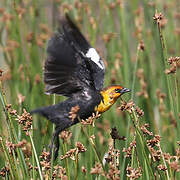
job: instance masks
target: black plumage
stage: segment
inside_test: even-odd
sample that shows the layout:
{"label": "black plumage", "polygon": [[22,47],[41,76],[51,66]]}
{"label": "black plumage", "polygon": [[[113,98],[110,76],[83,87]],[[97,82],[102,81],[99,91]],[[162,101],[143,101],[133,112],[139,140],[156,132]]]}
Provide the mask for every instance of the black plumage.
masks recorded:
{"label": "black plumage", "polygon": [[[91,47],[83,36],[67,15],[66,14],[66,18],[62,18],[60,21],[60,27],[51,39],[48,44],[47,51],[48,57],[45,63],[44,72],[44,81],[46,85],[46,93],[52,94],[54,93],[59,94],[70,97],[75,93],[79,91],[83,91],[84,87],[99,90],[101,90],[103,86],[105,68],[101,69],[96,63],[86,56],[86,54]],[[104,68],[104,62],[100,58],[100,62]]]}
{"label": "black plumage", "polygon": [[47,51],[48,56],[45,62],[44,69],[44,80],[46,87],[46,93],[51,94],[56,94],[63,95],[69,97],[67,100],[55,105],[40,108],[33,111],[30,113],[38,113],[47,118],[56,125],[55,131],[53,135],[51,146],[51,151],[55,144],[55,158],[57,157],[59,148],[59,141],[58,136],[60,132],[69,127],[79,122],[78,118],[73,120],[69,117],[69,113],[72,107],[79,106],[79,110],[77,116],[82,119],[85,119],[92,115],[96,106],[101,103],[102,97],[100,93],[103,87],[105,69],[104,64],[100,57],[98,60],[98,55],[93,56],[93,54],[87,55],[89,49],[94,50],[86,40],[68,16],[67,15],[60,20],[60,27],[50,40],[48,44]]}
{"label": "black plumage", "polygon": [[[50,149],[50,155],[52,151],[52,149],[55,144],[55,156],[54,154],[55,159],[56,159],[58,155],[59,145],[59,140],[58,136],[60,132],[79,122],[78,116],[81,119],[85,119],[92,115],[94,111],[94,107],[98,105],[102,99],[101,95],[100,94],[90,90],[88,93],[88,100],[86,95],[82,93],[76,93],[76,95],[70,98],[69,98],[65,101],[59,103],[55,105],[44,107],[42,107],[31,112],[32,113],[38,113],[50,120],[50,121],[56,125],[51,144]],[[74,119],[70,118],[70,114],[72,107],[76,107],[78,104],[79,110],[77,113],[77,118]]]}

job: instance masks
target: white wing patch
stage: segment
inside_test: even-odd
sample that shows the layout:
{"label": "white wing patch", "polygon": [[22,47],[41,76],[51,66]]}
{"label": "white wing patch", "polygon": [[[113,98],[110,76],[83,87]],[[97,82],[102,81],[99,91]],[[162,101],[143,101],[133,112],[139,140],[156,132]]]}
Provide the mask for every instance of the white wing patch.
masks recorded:
{"label": "white wing patch", "polygon": [[94,48],[90,48],[86,54],[86,57],[90,58],[93,62],[94,62],[102,69],[104,69],[104,67],[101,62],[100,59],[100,57],[97,52]]}

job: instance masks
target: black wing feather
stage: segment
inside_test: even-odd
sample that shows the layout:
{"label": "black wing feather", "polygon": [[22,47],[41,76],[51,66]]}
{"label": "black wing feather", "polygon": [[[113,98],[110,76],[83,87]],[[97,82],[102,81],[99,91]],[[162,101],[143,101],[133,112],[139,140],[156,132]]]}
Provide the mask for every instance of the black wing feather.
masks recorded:
{"label": "black wing feather", "polygon": [[77,43],[74,45],[78,46],[78,47],[83,53],[89,51],[87,50],[91,47],[87,40],[86,40],[82,34],[76,26],[72,21],[68,15],[66,14],[65,18],[62,18],[61,23],[63,26],[62,25],[63,31],[66,37],[69,41],[71,43]]}
{"label": "black wing feather", "polygon": [[55,33],[48,43],[47,52],[48,56],[44,68],[44,81],[46,85],[46,93],[50,94],[54,93],[70,97],[74,93],[85,90],[83,88],[93,88],[97,90],[101,90],[103,86],[104,74],[105,69],[100,69],[96,63],[95,63],[85,55],[91,46],[89,44],[78,29],[73,23],[69,17],[67,16],[60,20],[61,29],[59,28],[57,33]]}

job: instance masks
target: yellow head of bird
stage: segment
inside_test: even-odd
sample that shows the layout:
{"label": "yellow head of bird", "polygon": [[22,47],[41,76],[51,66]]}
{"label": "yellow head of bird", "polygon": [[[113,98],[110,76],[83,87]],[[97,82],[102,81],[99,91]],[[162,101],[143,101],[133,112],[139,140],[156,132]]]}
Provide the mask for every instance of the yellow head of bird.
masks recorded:
{"label": "yellow head of bird", "polygon": [[101,113],[107,111],[116,101],[121,95],[127,92],[130,92],[130,90],[121,86],[117,85],[113,85],[115,86],[111,86],[107,87],[101,91],[101,96],[102,94],[103,99],[99,105],[97,106],[96,111],[100,112]]}
{"label": "yellow head of bird", "polygon": [[117,85],[113,85],[115,86],[110,86],[104,89],[103,88],[102,95],[105,94],[111,99],[115,101],[123,94],[127,92],[131,92],[130,91],[128,88],[124,88],[124,87]]}

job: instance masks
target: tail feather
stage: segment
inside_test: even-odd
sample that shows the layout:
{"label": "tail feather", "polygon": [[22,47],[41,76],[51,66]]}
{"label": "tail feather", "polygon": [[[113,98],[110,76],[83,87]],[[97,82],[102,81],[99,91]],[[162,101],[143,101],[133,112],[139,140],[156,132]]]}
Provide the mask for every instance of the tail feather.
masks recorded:
{"label": "tail feather", "polygon": [[30,114],[39,114],[45,117],[47,117],[47,114],[46,114],[44,109],[46,109],[42,107],[42,108],[35,109],[30,112]]}
{"label": "tail feather", "polygon": [[66,113],[59,113],[61,112],[56,110],[58,109],[54,107],[56,106],[50,106],[46,107],[42,107],[31,111],[30,113],[33,114],[38,114],[45,117],[46,118],[56,125],[55,132],[54,130],[53,136],[51,141],[50,150],[50,158],[52,154],[52,150],[54,149],[54,159],[56,159],[58,155],[59,147],[59,133],[73,125],[77,123],[77,121],[73,121],[70,119],[69,118]]}

